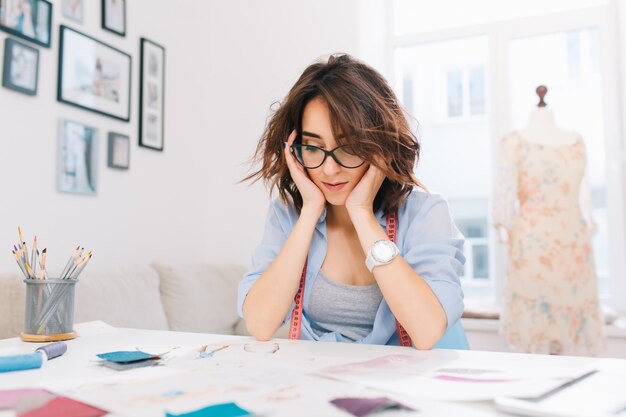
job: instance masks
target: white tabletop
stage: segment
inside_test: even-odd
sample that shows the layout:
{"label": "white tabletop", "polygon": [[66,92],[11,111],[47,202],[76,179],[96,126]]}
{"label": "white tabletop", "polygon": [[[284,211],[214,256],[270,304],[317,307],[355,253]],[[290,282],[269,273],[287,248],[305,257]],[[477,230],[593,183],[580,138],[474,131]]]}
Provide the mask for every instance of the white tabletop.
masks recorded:
{"label": "white tabletop", "polygon": [[[410,355],[430,360],[467,359],[481,364],[508,363],[525,366],[564,368],[569,367],[582,368],[599,359],[589,358],[517,354],[493,352],[440,350],[424,351],[397,347],[284,340],[272,340],[281,348],[274,354],[263,352],[268,345],[247,337],[114,328],[100,321],[75,325],[79,337],[68,342],[67,354],[48,362],[40,369],[0,374],[0,389],[43,387],[112,411],[111,415],[164,416],[164,410],[176,413],[220,402],[234,401],[248,410],[274,416],[314,415],[335,416],[349,415],[330,404],[328,400],[339,397],[360,396],[374,397],[387,396],[419,410],[418,416],[504,416],[509,414],[498,412],[490,401],[472,402],[435,401],[380,391],[310,374],[324,367],[396,354]],[[150,351],[169,350],[177,346],[190,354],[174,357],[163,366],[123,371],[116,371],[97,365],[97,353],[136,348]],[[26,343],[15,338],[0,340],[0,354],[32,353],[39,344]],[[217,352],[210,358],[190,360],[196,346],[229,344],[230,348]],[[132,398],[123,398],[131,384],[135,390],[139,383],[146,389]],[[409,415],[413,413],[386,412],[384,416]],[[195,378],[199,382],[192,388],[183,386]],[[175,393],[168,397],[163,392]],[[255,392],[260,386],[263,392]]]}

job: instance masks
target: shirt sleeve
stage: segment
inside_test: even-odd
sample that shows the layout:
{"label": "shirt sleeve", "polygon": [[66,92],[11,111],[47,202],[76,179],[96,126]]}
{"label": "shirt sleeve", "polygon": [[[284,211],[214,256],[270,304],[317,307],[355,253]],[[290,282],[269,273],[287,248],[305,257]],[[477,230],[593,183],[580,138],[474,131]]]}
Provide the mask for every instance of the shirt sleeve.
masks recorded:
{"label": "shirt sleeve", "polygon": [[243,304],[250,289],[256,281],[268,268],[277,256],[284,244],[288,236],[281,224],[281,217],[279,213],[281,204],[278,200],[274,200],[270,206],[266,219],[265,225],[265,229],[262,241],[256,248],[253,253],[251,263],[251,270],[244,275],[238,286],[238,295],[237,308],[239,316],[243,318]]}
{"label": "shirt sleeve", "polygon": [[507,231],[511,227],[513,219],[517,211],[518,191],[518,146],[519,142],[514,135],[507,135],[501,139],[498,151],[499,155],[499,163],[495,180],[495,194],[493,202],[493,217],[494,227],[504,227]]}
{"label": "shirt sleeve", "polygon": [[463,252],[464,238],[454,223],[449,210],[447,202],[441,197],[434,195],[429,195],[416,213],[409,212],[408,227],[403,245],[406,249],[403,256],[408,263],[430,287],[444,309],[447,319],[448,329],[460,319],[464,309],[463,294],[459,277],[462,273],[465,260]]}

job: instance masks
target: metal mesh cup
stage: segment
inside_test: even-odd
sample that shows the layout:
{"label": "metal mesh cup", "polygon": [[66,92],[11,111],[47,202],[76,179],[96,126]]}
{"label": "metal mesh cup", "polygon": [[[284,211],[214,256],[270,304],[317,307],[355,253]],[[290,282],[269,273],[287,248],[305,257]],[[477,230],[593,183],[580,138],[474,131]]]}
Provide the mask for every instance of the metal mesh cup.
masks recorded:
{"label": "metal mesh cup", "polygon": [[75,279],[24,279],[26,286],[25,321],[24,332],[22,336],[24,340],[28,338],[32,340],[61,340],[65,338],[69,339],[74,337],[73,329],[75,284],[79,281]]}

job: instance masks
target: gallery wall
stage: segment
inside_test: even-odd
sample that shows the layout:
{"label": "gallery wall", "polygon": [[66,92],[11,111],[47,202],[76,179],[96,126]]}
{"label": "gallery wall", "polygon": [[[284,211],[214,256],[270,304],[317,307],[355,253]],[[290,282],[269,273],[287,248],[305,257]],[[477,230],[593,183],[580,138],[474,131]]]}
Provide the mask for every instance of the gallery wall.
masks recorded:
{"label": "gallery wall", "polygon": [[[209,56],[206,52],[208,9],[204,1],[187,2],[192,13],[183,13],[178,2],[158,2],[147,0],[127,1],[127,29],[125,37],[101,29],[101,1],[84,1],[84,22],[77,23],[63,16],[59,1],[54,1],[51,49],[37,46],[40,53],[38,93],[30,96],[0,87],[0,181],[2,192],[0,199],[0,271],[18,271],[9,249],[17,240],[17,225],[21,226],[26,239],[38,235],[40,248],[47,247],[50,271],[61,268],[75,245],[79,243],[95,252],[89,268],[152,261],[186,261],[203,258],[206,241],[205,223],[209,206],[205,161],[209,148],[207,113],[211,85],[208,80]],[[132,56],[131,112],[129,123],[57,102],[57,72],[60,24],[64,24],[125,52]],[[138,125],[139,55],[140,37],[146,37],[164,46],[166,50],[165,113],[165,150],[161,152],[137,147]],[[98,190],[95,196],[59,193],[56,184],[59,119],[73,120],[99,129],[98,160]],[[107,167],[106,135],[110,130],[130,136],[130,165],[128,170],[115,170]],[[4,39],[9,35],[0,31],[0,54],[4,54]]]}
{"label": "gallery wall", "polygon": [[[359,6],[356,0],[337,2],[329,0],[315,2],[278,0],[269,2],[186,0],[182,8],[180,2],[127,1],[127,31],[124,37],[101,29],[101,1],[84,1],[84,22],[76,23],[62,15],[59,1],[54,1],[51,48],[38,47],[40,56],[37,96],[29,96],[0,87],[0,187],[0,248],[5,248],[5,256],[0,256],[0,271],[18,271],[9,249],[17,242],[17,225],[21,226],[27,240],[38,234],[40,248],[48,247],[48,267],[60,269],[77,243],[95,251],[89,268],[161,261],[174,263],[204,261],[233,261],[247,264],[253,247],[260,240],[268,199],[264,187],[237,184],[250,168],[248,161],[270,113],[270,104],[281,99],[306,66],[321,56],[341,51],[359,55]],[[56,101],[59,30],[61,23],[123,51],[132,56],[131,122],[120,121]],[[164,152],[159,152],[137,146],[140,37],[146,37],[166,47]],[[98,128],[98,191],[95,197],[57,192],[59,121],[63,118]],[[110,130],[130,136],[130,169],[116,170],[107,167],[106,135]],[[0,32],[0,54],[4,53],[5,32]]]}

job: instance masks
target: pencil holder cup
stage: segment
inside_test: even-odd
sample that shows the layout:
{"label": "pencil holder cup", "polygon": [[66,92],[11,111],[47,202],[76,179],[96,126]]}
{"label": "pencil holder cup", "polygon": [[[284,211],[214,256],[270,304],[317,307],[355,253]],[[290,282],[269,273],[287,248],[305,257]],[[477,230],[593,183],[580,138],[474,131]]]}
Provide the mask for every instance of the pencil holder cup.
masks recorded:
{"label": "pencil holder cup", "polygon": [[79,280],[73,279],[24,279],[26,286],[25,319],[24,332],[19,335],[23,341],[36,342],[42,342],[68,340],[77,337],[73,329],[74,311],[75,285]]}

